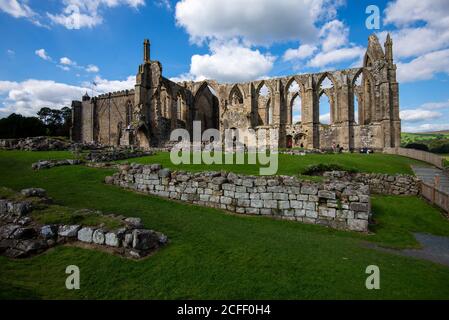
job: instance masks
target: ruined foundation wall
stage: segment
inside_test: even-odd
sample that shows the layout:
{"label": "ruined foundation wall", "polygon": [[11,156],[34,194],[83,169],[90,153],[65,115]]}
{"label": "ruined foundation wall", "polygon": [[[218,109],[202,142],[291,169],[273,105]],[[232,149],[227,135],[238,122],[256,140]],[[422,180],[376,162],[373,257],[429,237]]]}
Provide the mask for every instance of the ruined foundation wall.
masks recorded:
{"label": "ruined foundation wall", "polygon": [[303,181],[293,177],[264,177],[242,176],[229,173],[204,172],[195,174],[182,172],[172,172],[167,169],[162,169],[160,165],[133,165],[122,165],[120,172],[111,177],[106,178],[106,182],[128,189],[172,199],[200,205],[222,209],[240,214],[270,216],[300,222],[323,225],[338,229],[367,232],[371,213],[370,194],[369,187],[362,184],[350,182],[337,182],[315,183]]}

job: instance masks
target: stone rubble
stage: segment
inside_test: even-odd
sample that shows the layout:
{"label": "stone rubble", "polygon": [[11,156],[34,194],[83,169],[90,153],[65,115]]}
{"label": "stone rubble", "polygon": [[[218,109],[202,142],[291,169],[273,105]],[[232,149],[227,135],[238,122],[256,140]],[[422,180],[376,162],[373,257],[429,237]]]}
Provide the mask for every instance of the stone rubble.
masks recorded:
{"label": "stone rubble", "polygon": [[[78,242],[94,246],[109,248],[115,253],[134,259],[144,258],[163,245],[167,244],[168,240],[164,234],[150,230],[143,229],[143,224],[139,218],[126,218],[119,216],[110,215],[111,218],[117,219],[122,222],[123,226],[117,230],[108,230],[101,226],[97,227],[77,225],[41,225],[25,215],[33,210],[31,202],[26,199],[22,201],[14,201],[0,198],[0,254],[12,258],[25,258],[42,253],[58,244]],[[42,198],[41,204],[47,204],[49,200],[44,189],[37,188],[23,189],[21,193],[24,197]],[[90,213],[93,211],[85,209],[78,212]]]}
{"label": "stone rubble", "polygon": [[65,160],[40,160],[37,162],[32,164],[32,169],[35,170],[49,169],[54,167],[63,166],[79,165],[83,163],[81,160],[71,159],[67,159]]}

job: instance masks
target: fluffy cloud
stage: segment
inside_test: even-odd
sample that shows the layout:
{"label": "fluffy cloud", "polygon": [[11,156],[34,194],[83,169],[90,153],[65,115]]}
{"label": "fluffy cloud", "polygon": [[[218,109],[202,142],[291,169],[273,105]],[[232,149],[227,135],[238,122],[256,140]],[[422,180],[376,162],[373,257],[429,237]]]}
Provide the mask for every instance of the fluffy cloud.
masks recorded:
{"label": "fluffy cloud", "polygon": [[16,18],[30,18],[36,15],[34,12],[29,6],[24,3],[26,1],[10,0],[0,0],[0,10],[3,11]]}
{"label": "fluffy cloud", "polygon": [[90,64],[92,65],[88,65],[85,70],[90,73],[98,73],[100,70],[98,66],[94,65]]}
{"label": "fluffy cloud", "polygon": [[443,116],[444,115],[439,112],[434,111],[419,109],[407,109],[409,110],[404,110],[400,112],[400,116],[403,121],[414,122],[425,121],[430,120],[437,119]]}
{"label": "fluffy cloud", "polygon": [[[397,58],[399,58],[398,67],[398,76],[400,81],[407,82],[432,79],[439,72],[443,72],[448,73],[448,68],[444,61],[448,59],[449,39],[449,2],[446,0],[433,0],[429,1],[411,0],[397,0],[389,3],[385,12],[385,23],[395,25],[396,29],[392,33],[392,37],[394,41],[395,45],[394,51]],[[380,35],[385,38],[385,32]],[[404,59],[411,59],[410,61]]]}
{"label": "fluffy cloud", "polygon": [[312,45],[304,44],[305,45],[301,45],[296,49],[288,49],[285,53],[283,57],[284,62],[285,61],[298,60],[302,60],[307,58],[313,55],[318,49],[316,46]]}
{"label": "fluffy cloud", "polygon": [[52,61],[52,59],[47,53],[45,49],[39,49],[35,51],[35,54],[42,59],[48,61]]}
{"label": "fluffy cloud", "polygon": [[435,74],[440,73],[444,73],[449,74],[449,64],[446,62],[449,61],[449,49],[442,50],[428,53],[417,58],[411,61],[406,63],[400,62],[397,63],[398,67],[398,80],[403,83],[416,81],[421,80],[428,80],[433,78]]}
{"label": "fluffy cloud", "polygon": [[[84,83],[80,86],[71,85],[48,80],[40,80],[30,79],[22,82],[0,81],[0,95],[3,101],[0,107],[0,116],[6,116],[14,112],[29,116],[35,115],[40,108],[45,107],[60,108],[66,106],[70,106],[72,100],[79,100],[84,93],[91,91],[89,83]],[[135,77],[131,76],[123,81],[103,79],[99,77],[94,78],[97,85],[95,88],[97,94],[128,89],[132,89],[135,83]]]}
{"label": "fluffy cloud", "polygon": [[67,57],[64,57],[60,58],[60,64],[63,65],[69,66],[74,65],[76,65],[76,63],[69,58]]}
{"label": "fluffy cloud", "polygon": [[303,44],[297,49],[288,49],[284,55],[284,61],[297,60],[303,60],[307,58],[313,57],[307,64],[308,67],[315,68],[324,68],[346,61],[357,61],[359,63],[362,59],[366,49],[362,47],[354,45],[349,42],[349,29],[341,20],[332,20],[324,24],[319,33],[319,39],[316,45]]}
{"label": "fluffy cloud", "polygon": [[427,124],[422,124],[413,126],[409,125],[403,126],[402,129],[403,132],[414,133],[431,132],[447,130],[449,129],[449,123],[442,123],[438,124],[434,123],[425,123]]}
{"label": "fluffy cloud", "polygon": [[399,27],[406,26],[419,22],[425,22],[436,26],[448,23],[447,16],[447,12],[449,12],[449,2],[446,0],[430,0],[426,1],[418,0],[397,0],[389,3],[385,12],[385,23],[392,23]]}
{"label": "fluffy cloud", "polygon": [[[135,89],[134,88],[136,80],[135,76],[130,75],[124,80],[110,80],[104,79],[97,75],[94,80],[95,84],[94,90],[99,94],[118,91]],[[90,87],[92,84],[85,82],[87,83],[83,83],[83,87]]]}
{"label": "fluffy cloud", "polygon": [[145,4],[145,0],[64,0],[64,7],[61,13],[57,14],[47,13],[48,18],[54,23],[61,25],[69,29],[91,28],[104,22],[100,12],[101,7],[113,8],[122,5],[137,8]]}
{"label": "fluffy cloud", "polygon": [[315,24],[325,13],[335,14],[335,8],[341,5],[342,1],[336,0],[285,0],[281,1],[263,0],[228,0],[224,1],[208,0],[182,0],[176,4],[176,20],[178,25],[186,29],[192,41],[197,42],[213,39],[228,39],[237,37],[242,38],[244,42],[263,45],[290,40],[300,40],[308,42],[317,38],[319,32]]}
{"label": "fluffy cloud", "polygon": [[193,79],[197,80],[212,79],[223,82],[242,82],[257,79],[267,75],[272,68],[275,59],[272,55],[263,54],[258,50],[252,50],[239,44],[234,41],[224,43],[211,43],[211,54],[201,55],[193,55],[191,61],[190,74],[181,76],[179,80],[184,80]]}
{"label": "fluffy cloud", "polygon": [[331,51],[325,52],[321,52],[314,57],[308,64],[308,66],[316,68],[322,68],[332,64],[340,63],[340,62],[357,59],[364,55],[365,49],[361,47],[351,47],[347,48],[336,49]]}

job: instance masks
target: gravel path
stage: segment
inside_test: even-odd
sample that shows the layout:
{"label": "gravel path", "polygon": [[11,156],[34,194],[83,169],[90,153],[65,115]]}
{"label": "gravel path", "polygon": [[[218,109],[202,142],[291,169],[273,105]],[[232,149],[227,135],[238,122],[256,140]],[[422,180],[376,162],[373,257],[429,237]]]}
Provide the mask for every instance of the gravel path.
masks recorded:
{"label": "gravel path", "polygon": [[436,174],[440,176],[440,190],[444,191],[449,192],[449,177],[443,170],[433,167],[426,167],[412,166],[412,169],[417,177],[423,181],[427,183],[434,184]]}
{"label": "gravel path", "polygon": [[383,248],[378,246],[374,244],[369,244],[368,246],[377,250],[405,256],[413,257],[430,261],[444,265],[449,267],[449,237],[445,237],[435,236],[427,234],[415,233],[414,235],[416,239],[423,247],[422,249],[414,249],[398,250]]}

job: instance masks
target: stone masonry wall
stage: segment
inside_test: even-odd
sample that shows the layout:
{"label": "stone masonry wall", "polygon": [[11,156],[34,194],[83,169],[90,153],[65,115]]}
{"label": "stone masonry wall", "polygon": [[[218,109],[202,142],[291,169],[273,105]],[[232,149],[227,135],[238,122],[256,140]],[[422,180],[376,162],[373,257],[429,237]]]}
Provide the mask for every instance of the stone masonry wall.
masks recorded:
{"label": "stone masonry wall", "polygon": [[392,175],[373,173],[351,173],[339,171],[325,172],[323,176],[332,181],[336,180],[349,181],[369,185],[371,193],[375,194],[390,195],[394,195],[415,196],[420,194],[421,186],[420,187],[421,182],[418,178],[410,175]]}
{"label": "stone masonry wall", "polygon": [[133,164],[120,166],[120,171],[111,177],[107,177],[105,182],[141,192],[200,205],[217,208],[241,214],[270,216],[312,224],[319,224],[338,229],[366,232],[371,216],[370,192],[368,186],[362,184],[350,182],[339,182],[317,183],[302,181],[292,177],[264,177],[244,176],[223,172],[204,172],[198,173],[172,172],[167,169],[162,169],[160,165],[143,165]]}

